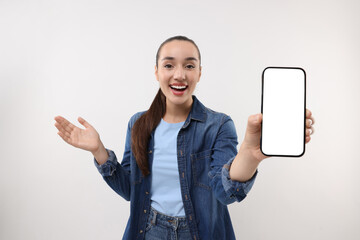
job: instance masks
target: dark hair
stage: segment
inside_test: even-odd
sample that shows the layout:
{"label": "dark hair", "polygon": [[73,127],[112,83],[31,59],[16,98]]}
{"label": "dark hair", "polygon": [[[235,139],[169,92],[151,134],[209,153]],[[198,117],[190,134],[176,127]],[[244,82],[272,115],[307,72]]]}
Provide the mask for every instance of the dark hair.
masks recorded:
{"label": "dark hair", "polygon": [[169,38],[162,43],[158,49],[157,53],[156,54],[156,67],[158,67],[158,62],[160,51],[165,44],[174,40],[187,41],[192,43],[196,48],[198,53],[200,66],[201,66],[201,55],[198,47],[195,42],[191,39],[188,38],[184,36],[176,36]]}
{"label": "dark hair", "polygon": [[[150,137],[152,132],[157,126],[160,122],[166,111],[166,98],[161,89],[159,89],[149,109],[134,123],[131,134],[131,145],[132,151],[136,160],[137,164],[144,176],[150,174],[148,159],[148,146]],[[198,47],[194,41],[184,36],[174,36],[166,40],[160,45],[156,54],[156,65],[158,68],[158,61],[160,52],[162,48],[165,44],[174,40],[187,41],[192,43],[196,48],[198,52],[199,58],[199,63],[201,63],[201,59],[200,52]]]}

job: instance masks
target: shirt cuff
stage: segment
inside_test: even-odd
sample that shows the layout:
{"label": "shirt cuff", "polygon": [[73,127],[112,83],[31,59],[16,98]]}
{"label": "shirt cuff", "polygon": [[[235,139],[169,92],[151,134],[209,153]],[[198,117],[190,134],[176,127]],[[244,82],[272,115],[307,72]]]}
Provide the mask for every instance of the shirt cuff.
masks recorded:
{"label": "shirt cuff", "polygon": [[230,167],[232,163],[235,158],[235,156],[229,160],[224,166],[222,169],[222,183],[226,193],[230,198],[234,198],[234,196],[239,203],[248,193],[251,189],[253,185],[258,172],[258,169],[254,174],[248,181],[244,182],[235,181],[230,178],[229,171]]}
{"label": "shirt cuff", "polygon": [[101,165],[99,165],[94,156],[94,163],[96,167],[102,176],[112,176],[112,175],[116,169],[117,161],[116,155],[115,154],[112,150],[108,149],[105,148],[108,153],[109,156],[105,163]]}

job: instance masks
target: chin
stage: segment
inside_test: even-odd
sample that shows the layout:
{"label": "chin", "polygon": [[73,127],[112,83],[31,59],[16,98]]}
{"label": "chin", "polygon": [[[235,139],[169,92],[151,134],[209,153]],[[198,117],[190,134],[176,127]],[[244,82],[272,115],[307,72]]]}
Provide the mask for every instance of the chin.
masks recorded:
{"label": "chin", "polygon": [[169,101],[174,104],[177,105],[183,105],[187,103],[191,98],[192,100],[192,96],[191,95],[189,96],[175,96],[171,95],[172,93],[171,94],[170,92],[170,97],[167,97],[167,101]]}

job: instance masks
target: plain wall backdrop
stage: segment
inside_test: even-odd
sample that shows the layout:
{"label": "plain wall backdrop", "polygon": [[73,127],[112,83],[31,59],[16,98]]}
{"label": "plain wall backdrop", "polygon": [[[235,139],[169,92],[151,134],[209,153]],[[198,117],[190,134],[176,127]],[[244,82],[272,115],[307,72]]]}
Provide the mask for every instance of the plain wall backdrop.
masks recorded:
{"label": "plain wall backdrop", "polygon": [[261,73],[266,66],[296,66],[304,68],[307,74],[307,108],[313,112],[315,119],[315,132],[303,158],[285,158],[275,157],[264,160],[259,167],[259,174],[253,188],[244,201],[228,205],[237,239],[255,240],[290,239],[360,239],[360,165],[359,161],[360,83],[360,4],[359,0],[249,1],[119,1],[101,0],[30,1],[0,0],[0,146],[1,150],[0,187],[0,239],[8,240],[69,239],[121,239],[129,216],[129,203],[116,194],[103,180],[94,165],[92,153],[68,145],[57,134],[54,117],[62,115],[80,128],[77,117],[81,116],[96,128],[105,146],[115,151],[118,161],[122,160],[127,124],[131,115],[148,108],[158,88],[154,73],[156,51],[161,42],[174,35],[186,35],[197,43],[201,51],[203,72],[195,94],[207,107],[230,115],[235,122],[239,143],[243,141],[248,117],[261,111]]}

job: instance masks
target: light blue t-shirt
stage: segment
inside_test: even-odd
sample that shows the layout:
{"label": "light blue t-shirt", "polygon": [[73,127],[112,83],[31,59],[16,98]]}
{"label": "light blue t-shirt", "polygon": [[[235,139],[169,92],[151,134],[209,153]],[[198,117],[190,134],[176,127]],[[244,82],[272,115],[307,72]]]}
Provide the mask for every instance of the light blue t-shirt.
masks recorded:
{"label": "light blue t-shirt", "polygon": [[185,213],[181,195],[177,155],[177,134],[185,122],[173,123],[168,123],[161,119],[161,121],[155,130],[154,139],[154,154],[152,168],[151,198],[151,206],[160,212],[170,216],[176,216],[181,217],[185,216]]}

